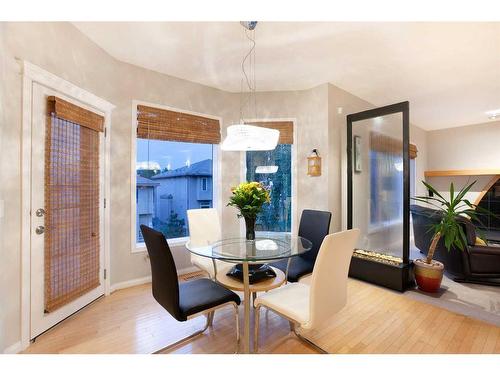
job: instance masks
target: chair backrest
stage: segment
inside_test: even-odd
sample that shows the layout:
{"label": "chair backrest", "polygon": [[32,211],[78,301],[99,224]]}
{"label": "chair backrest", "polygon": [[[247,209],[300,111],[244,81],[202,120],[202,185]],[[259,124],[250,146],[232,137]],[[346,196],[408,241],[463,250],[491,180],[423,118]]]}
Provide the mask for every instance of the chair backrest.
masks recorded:
{"label": "chair backrest", "polygon": [[212,208],[207,208],[205,209],[193,209],[187,210],[188,223],[190,238],[190,243],[194,246],[205,246],[221,239],[221,228],[218,214],[216,209]]}
{"label": "chair backrest", "polygon": [[319,326],[345,306],[347,299],[347,286],[348,274],[351,258],[360,233],[359,229],[353,229],[331,234],[326,236],[320,248],[316,262],[314,266],[310,287],[310,320],[305,328],[314,328]]}
{"label": "chair backrest", "polygon": [[332,215],[330,212],[306,209],[302,212],[299,226],[298,235],[312,241],[312,247],[310,251],[300,255],[303,258],[314,262],[317,258],[318,252],[325,236],[328,235]]}
{"label": "chair backrest", "polygon": [[151,268],[152,280],[152,292],[155,300],[171,314],[176,320],[182,320],[179,305],[179,288],[178,277],[173,257],[165,237],[162,233],[155,230],[144,225],[140,226],[149,256]]}

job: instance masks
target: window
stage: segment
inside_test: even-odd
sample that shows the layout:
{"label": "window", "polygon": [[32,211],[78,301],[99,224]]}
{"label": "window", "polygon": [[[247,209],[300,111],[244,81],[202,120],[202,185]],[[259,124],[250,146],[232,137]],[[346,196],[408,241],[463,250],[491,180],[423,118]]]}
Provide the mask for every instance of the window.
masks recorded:
{"label": "window", "polygon": [[220,143],[217,136],[210,136],[211,130],[205,121],[216,121],[197,116],[138,105],[138,123],[136,145],[136,226],[135,244],[144,242],[139,228],[142,223],[163,233],[167,239],[189,237],[187,217],[187,210],[213,207],[213,160],[214,144]]}
{"label": "window", "polygon": [[[212,191],[208,192],[208,186],[212,181],[213,145],[155,140],[137,139],[137,173],[136,186],[137,194],[136,211],[138,227],[142,224],[148,225],[161,232],[169,239],[188,236],[187,209],[212,207]],[[202,178],[203,197],[198,190],[198,176],[207,176]],[[137,230],[137,242],[143,242],[139,229]]]}
{"label": "window", "polygon": [[[255,151],[246,153],[246,181],[257,181],[262,183],[270,189],[271,200],[270,204],[264,205],[262,212],[258,215],[256,223],[256,230],[261,231],[291,232],[292,202],[292,154],[293,132],[293,123],[289,121],[285,122],[269,122],[257,123],[261,126],[279,128],[280,132],[280,142],[274,150],[268,151]],[[272,170],[271,166],[277,167],[277,171]]]}
{"label": "window", "polygon": [[[292,181],[291,170],[291,156],[292,145],[286,144],[279,144],[275,150],[269,151],[246,152],[246,167],[247,171],[246,176],[247,181],[257,181],[262,183],[270,189],[271,200],[270,204],[264,205],[262,212],[258,215],[256,223],[256,230],[264,231],[291,232],[291,201],[292,197],[291,190]],[[277,166],[278,170],[274,173],[256,173],[256,168],[263,166]]]}

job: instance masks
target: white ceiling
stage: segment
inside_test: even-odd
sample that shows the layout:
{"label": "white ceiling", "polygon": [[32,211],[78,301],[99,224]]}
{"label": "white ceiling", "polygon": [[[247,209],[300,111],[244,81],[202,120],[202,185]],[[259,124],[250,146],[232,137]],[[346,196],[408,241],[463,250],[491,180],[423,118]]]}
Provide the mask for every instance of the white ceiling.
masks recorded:
{"label": "white ceiling", "polygon": [[[258,91],[307,89],[326,82],[330,82],[376,105],[383,105],[406,100],[410,101],[412,122],[427,130],[487,122],[486,111],[500,109],[500,23],[329,23],[259,22],[256,31],[256,67],[257,87]],[[163,73],[229,91],[239,92],[241,87],[241,61],[249,46],[242,27],[236,22],[79,22],[74,25],[101,47],[117,59]]]}

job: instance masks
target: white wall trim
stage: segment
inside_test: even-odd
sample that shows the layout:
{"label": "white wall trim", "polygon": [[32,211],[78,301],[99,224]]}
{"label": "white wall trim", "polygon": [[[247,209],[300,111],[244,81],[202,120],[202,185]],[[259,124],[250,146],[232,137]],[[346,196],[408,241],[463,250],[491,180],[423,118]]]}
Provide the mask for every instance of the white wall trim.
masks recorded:
{"label": "white wall trim", "polygon": [[112,285],[111,286],[111,293],[112,293],[118,290],[144,284],[151,282],[151,276],[145,276],[147,277],[143,277],[129,280],[121,282],[116,283]]}
{"label": "white wall trim", "polygon": [[16,354],[22,351],[22,348],[21,341],[19,341],[4,349],[3,354]]}
{"label": "white wall trim", "polygon": [[[131,253],[140,253],[146,251],[145,247],[137,244],[136,239],[136,198],[136,159],[137,151],[136,147],[137,131],[137,106],[142,105],[193,115],[214,119],[219,121],[221,132],[223,128],[223,121],[222,117],[209,114],[196,112],[164,105],[137,100],[132,100],[131,144],[131,167],[130,171],[131,177],[130,193],[131,211],[131,236],[130,240],[131,246]],[[212,202],[213,207],[217,210],[221,219],[222,219],[221,187],[216,183],[221,181],[221,161],[222,161],[220,145],[213,145],[213,173],[212,180],[213,186],[212,193],[213,197]],[[186,238],[180,238],[178,239],[171,239],[167,240],[170,246],[183,246],[187,242]]]}
{"label": "white wall trim", "polygon": [[[298,223],[300,220],[298,217],[298,210],[297,206],[298,202],[298,193],[297,195],[298,187],[298,168],[297,155],[298,151],[297,138],[297,118],[286,118],[272,117],[270,118],[253,118],[243,119],[243,122],[273,122],[288,121],[293,123],[293,133],[292,156],[291,160],[292,180],[292,185],[291,189],[292,199],[291,204],[292,208],[291,219],[291,234],[298,234]],[[240,169],[241,167],[240,177],[241,175],[241,181],[246,181],[246,153],[242,151],[240,160],[241,164]],[[245,227],[243,221],[240,221],[240,230],[242,237],[244,234]]]}
{"label": "white wall trim", "polygon": [[[151,275],[143,277],[129,280],[121,282],[116,283],[111,286],[111,292],[115,292],[115,291],[135,286],[146,284],[151,282]],[[183,275],[194,272],[199,271],[201,270],[195,266],[191,266],[177,271],[178,275]]]}
{"label": "white wall trim", "polygon": [[[31,317],[31,277],[30,273],[31,267],[31,218],[30,214],[31,192],[31,138],[32,116],[32,84],[37,83],[62,93],[100,111],[104,114],[107,135],[104,139],[105,187],[105,198],[110,196],[110,145],[111,113],[115,106],[103,99],[35,65],[23,60],[17,59],[21,66],[23,78],[22,107],[22,129],[21,162],[22,168],[21,175],[22,193],[21,247],[21,351],[29,346]],[[110,279],[111,275],[110,264],[110,208],[109,204],[104,212],[104,267],[107,271],[107,276],[104,287],[106,296],[110,291]]]}

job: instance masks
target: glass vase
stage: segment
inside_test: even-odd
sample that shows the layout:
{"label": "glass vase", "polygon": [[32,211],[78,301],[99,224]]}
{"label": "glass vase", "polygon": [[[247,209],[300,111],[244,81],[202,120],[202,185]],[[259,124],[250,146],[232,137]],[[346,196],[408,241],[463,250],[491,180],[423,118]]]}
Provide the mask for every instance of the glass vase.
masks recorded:
{"label": "glass vase", "polygon": [[255,224],[256,218],[254,217],[244,217],[245,221],[246,229],[246,239],[249,240],[254,240],[255,238]]}

